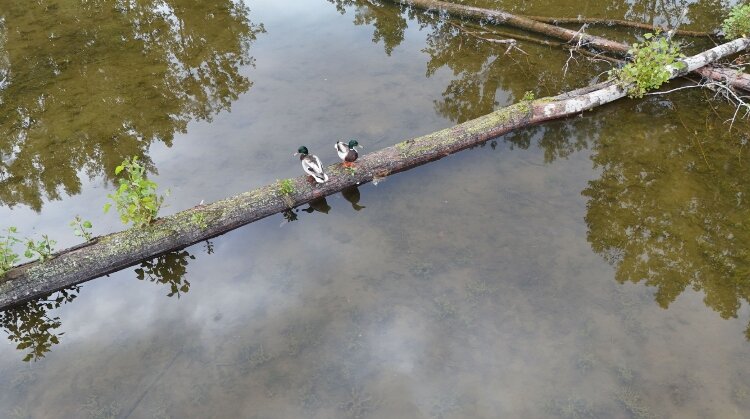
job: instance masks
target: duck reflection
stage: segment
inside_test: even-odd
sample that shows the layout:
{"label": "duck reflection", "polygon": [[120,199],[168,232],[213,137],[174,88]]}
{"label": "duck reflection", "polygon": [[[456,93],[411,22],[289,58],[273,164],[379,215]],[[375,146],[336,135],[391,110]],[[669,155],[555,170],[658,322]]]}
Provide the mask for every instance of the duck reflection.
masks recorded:
{"label": "duck reflection", "polygon": [[352,208],[356,211],[359,211],[367,207],[359,205],[360,197],[360,192],[358,186],[353,186],[343,190],[341,193],[344,198],[351,203]]}
{"label": "duck reflection", "polygon": [[308,203],[308,207],[301,210],[307,213],[319,212],[324,214],[328,214],[331,208],[327,201],[325,197],[320,198],[312,201]]}

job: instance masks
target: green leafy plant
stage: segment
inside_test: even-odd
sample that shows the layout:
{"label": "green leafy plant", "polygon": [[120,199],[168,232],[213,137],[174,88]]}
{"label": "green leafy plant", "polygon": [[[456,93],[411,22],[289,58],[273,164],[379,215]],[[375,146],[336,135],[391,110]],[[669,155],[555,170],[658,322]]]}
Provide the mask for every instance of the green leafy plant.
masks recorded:
{"label": "green leafy plant", "polygon": [[522,101],[531,101],[535,100],[535,95],[533,91],[526,91],[523,96]]}
{"label": "green leafy plant", "polygon": [[750,36],[750,4],[746,4],[744,5],[737,5],[730,11],[729,16],[722,24],[722,29],[726,37],[730,39],[736,39]]}
{"label": "green leafy plant", "polygon": [[13,267],[19,259],[19,255],[13,250],[13,246],[22,241],[16,237],[17,231],[17,227],[9,227],[5,230],[4,235],[0,235],[0,278]]}
{"label": "green leafy plant", "polygon": [[83,220],[80,215],[76,215],[75,219],[68,224],[73,228],[74,236],[83,237],[86,241],[90,241],[93,237],[90,231],[92,227],[92,223],[88,220]]}
{"label": "green leafy plant", "polygon": [[672,42],[666,37],[648,33],[644,35],[645,41],[641,43],[634,43],[632,47],[628,52],[632,57],[632,61],[621,68],[610,71],[610,77],[615,79],[628,88],[628,96],[632,98],[641,98],[649,91],[657,88],[670,79],[670,75],[667,65],[679,69],[686,65],[679,59],[684,57],[678,44]]}
{"label": "green leafy plant", "polygon": [[46,234],[42,236],[42,240],[36,241],[32,239],[27,239],[27,248],[24,255],[28,258],[32,258],[36,253],[39,257],[39,261],[43,262],[52,258],[52,254],[54,250],[55,240],[51,240]]}
{"label": "green leafy plant", "polygon": [[[119,175],[124,171],[127,175],[119,180],[119,187],[115,193],[107,195],[115,204],[121,220],[125,224],[132,223],[138,227],[146,226],[155,219],[165,199],[165,195],[157,195],[156,191],[158,186],[155,182],[148,180],[145,175],[146,170],[144,166],[140,164],[137,157],[132,157],[124,160],[115,170],[115,174]],[[107,213],[113,203],[106,203],[103,212]]]}
{"label": "green leafy plant", "polygon": [[287,206],[291,208],[294,204],[294,201],[291,196],[295,193],[295,187],[294,183],[292,179],[286,179],[282,180],[277,180],[278,185],[278,189],[280,196],[283,200]]}
{"label": "green leafy plant", "polygon": [[295,191],[295,187],[292,179],[286,179],[278,181],[279,187],[279,192],[283,195],[290,195],[294,193]]}
{"label": "green leafy plant", "polygon": [[208,225],[206,219],[205,221],[205,217],[204,213],[198,212],[194,213],[193,213],[191,217],[191,221],[196,224],[202,229],[206,229]]}

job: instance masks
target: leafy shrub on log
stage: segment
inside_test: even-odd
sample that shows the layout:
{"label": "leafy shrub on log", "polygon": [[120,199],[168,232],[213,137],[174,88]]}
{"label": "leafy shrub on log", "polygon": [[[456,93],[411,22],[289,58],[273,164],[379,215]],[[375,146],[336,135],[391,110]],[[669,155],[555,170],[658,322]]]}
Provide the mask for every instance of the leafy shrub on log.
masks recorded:
{"label": "leafy shrub on log", "polygon": [[750,4],[746,4],[744,5],[737,5],[731,10],[728,18],[722,23],[722,29],[726,37],[730,39],[736,39],[750,36]]}
{"label": "leafy shrub on log", "polygon": [[[145,226],[151,223],[156,217],[165,197],[156,193],[158,184],[145,178],[145,167],[139,163],[137,157],[131,157],[124,160],[115,170],[116,176],[125,171],[126,177],[119,179],[119,187],[115,193],[107,195],[115,204],[121,220],[125,224],[132,223],[137,227]],[[104,207],[105,214],[110,208],[112,203],[107,203]]]}
{"label": "leafy shrub on log", "polygon": [[635,98],[643,97],[647,92],[657,88],[669,80],[671,74],[666,66],[670,66],[680,69],[686,64],[678,60],[684,57],[678,45],[672,42],[666,37],[648,33],[644,35],[645,41],[641,43],[635,43],[628,52],[633,60],[619,69],[612,70],[609,75],[628,88],[628,96]]}

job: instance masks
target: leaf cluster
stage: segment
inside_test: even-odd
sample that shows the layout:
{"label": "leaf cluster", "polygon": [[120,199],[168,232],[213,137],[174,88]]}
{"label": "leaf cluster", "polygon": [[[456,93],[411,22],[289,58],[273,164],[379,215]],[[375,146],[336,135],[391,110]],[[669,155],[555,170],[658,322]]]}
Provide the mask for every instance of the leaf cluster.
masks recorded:
{"label": "leaf cluster", "polygon": [[46,235],[42,235],[42,240],[35,241],[32,239],[27,239],[27,247],[24,255],[28,258],[32,258],[36,253],[39,257],[39,261],[43,262],[52,258],[52,255],[56,241],[49,238],[49,236],[45,234]]}
{"label": "leaf cluster", "polygon": [[634,43],[628,53],[633,60],[621,68],[610,71],[610,77],[617,80],[628,89],[628,96],[632,98],[641,98],[649,91],[656,89],[669,80],[671,75],[668,66],[679,69],[684,68],[685,64],[678,59],[686,57],[680,51],[680,46],[666,37],[648,33],[644,35],[645,41],[641,43]]}
{"label": "leaf cluster", "polygon": [[[119,186],[115,193],[107,195],[115,204],[123,224],[133,223],[135,227],[142,227],[151,223],[157,216],[159,210],[164,201],[165,197],[157,194],[157,184],[145,177],[146,168],[140,164],[137,157],[132,157],[124,160],[115,170],[115,175],[119,175],[124,171],[126,176],[118,179]],[[108,212],[111,207],[112,203],[107,203],[104,207],[104,213]]]}
{"label": "leaf cluster", "polygon": [[736,39],[750,36],[750,4],[743,5],[738,5],[732,8],[727,19],[725,19],[722,25],[722,29],[726,37],[730,39]]}
{"label": "leaf cluster", "polygon": [[16,237],[17,231],[17,227],[10,227],[5,230],[4,235],[0,235],[0,278],[15,265],[19,259],[19,255],[13,250],[13,246],[22,241]]}
{"label": "leaf cluster", "polygon": [[93,236],[90,230],[92,227],[92,223],[88,220],[83,220],[80,215],[76,215],[76,217],[68,225],[73,228],[75,236],[82,237],[87,241],[91,240]]}

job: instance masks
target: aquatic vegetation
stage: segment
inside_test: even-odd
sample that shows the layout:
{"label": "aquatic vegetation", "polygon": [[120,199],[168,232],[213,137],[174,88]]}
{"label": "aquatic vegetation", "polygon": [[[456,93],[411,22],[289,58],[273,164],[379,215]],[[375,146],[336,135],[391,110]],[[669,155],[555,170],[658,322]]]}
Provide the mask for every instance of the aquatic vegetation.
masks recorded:
{"label": "aquatic vegetation", "polygon": [[100,400],[99,396],[91,394],[82,406],[82,410],[86,412],[87,417],[91,419],[115,419],[119,417],[122,411],[120,404],[114,401],[108,404],[105,403]]}
{"label": "aquatic vegetation", "polygon": [[13,419],[33,419],[33,417],[29,411],[25,408],[19,407],[15,407],[14,409],[9,412],[10,418]]}
{"label": "aquatic vegetation", "polygon": [[[107,195],[115,204],[123,224],[133,223],[135,227],[142,227],[148,225],[156,218],[165,198],[165,195],[157,195],[156,191],[158,186],[155,182],[148,180],[145,175],[146,169],[139,161],[137,157],[132,157],[124,160],[115,170],[115,175],[120,175],[124,170],[126,177],[118,178],[119,186],[115,193]],[[104,213],[108,212],[111,207],[112,203],[107,203],[104,207]]]}
{"label": "aquatic vegetation", "polygon": [[617,378],[620,382],[627,385],[631,384],[634,378],[633,372],[630,368],[625,365],[620,365],[616,367]]}
{"label": "aquatic vegetation", "polygon": [[80,215],[76,215],[74,219],[68,225],[73,228],[74,235],[78,237],[83,237],[86,241],[90,241],[93,237],[90,231],[92,227],[92,223],[88,220],[83,220]]}
{"label": "aquatic vegetation", "polygon": [[498,290],[498,286],[490,286],[486,280],[480,279],[472,279],[466,283],[464,287],[467,295],[467,299],[474,301],[478,300],[482,297],[490,296]]}
{"label": "aquatic vegetation", "polygon": [[237,362],[241,371],[245,374],[275,359],[276,357],[265,351],[263,345],[259,344],[260,345],[246,345],[241,348],[237,357]]}
{"label": "aquatic vegetation", "polygon": [[586,373],[590,372],[596,364],[597,360],[595,355],[592,352],[586,351],[580,354],[579,354],[576,360],[576,366],[581,372]]}
{"label": "aquatic vegetation", "polygon": [[453,319],[459,317],[459,310],[457,305],[445,298],[435,298],[433,301],[437,317],[442,320]]}
{"label": "aquatic vegetation", "polygon": [[630,414],[635,419],[653,419],[657,417],[644,405],[640,394],[631,388],[626,388],[616,393],[616,398]]}
{"label": "aquatic vegetation", "polygon": [[554,399],[549,401],[546,405],[545,408],[550,414],[565,419],[576,419],[595,418],[600,416],[595,414],[594,409],[590,401],[582,398],[574,397],[568,397],[567,399],[561,400]]}
{"label": "aquatic vegetation", "polygon": [[17,231],[17,227],[8,227],[2,235],[0,235],[0,278],[15,265],[19,259],[19,255],[13,250],[14,245],[22,241],[16,237]]}
{"label": "aquatic vegetation", "polygon": [[750,4],[745,4],[743,5],[737,5],[731,9],[728,17],[722,24],[722,29],[726,37],[730,39],[736,39],[750,36]]}
{"label": "aquatic vegetation", "polygon": [[680,51],[680,46],[667,37],[656,34],[648,33],[644,35],[645,41],[641,43],[634,43],[628,53],[633,60],[621,68],[610,71],[610,78],[617,80],[624,86],[628,86],[628,96],[632,98],[641,98],[649,91],[656,89],[669,80],[670,72],[666,66],[670,66],[680,69],[686,65],[678,59],[685,57]]}
{"label": "aquatic vegetation", "polygon": [[39,261],[43,262],[52,258],[52,255],[56,241],[51,239],[46,234],[42,236],[42,240],[36,241],[32,239],[27,239],[26,246],[27,246],[26,250],[24,254],[27,258],[32,258],[36,253],[39,257]]}
{"label": "aquatic vegetation", "polygon": [[361,419],[377,407],[377,402],[373,400],[372,396],[357,386],[350,387],[349,395],[349,399],[343,402],[339,406],[339,408],[344,411],[347,417],[354,419]]}
{"label": "aquatic vegetation", "polygon": [[417,278],[422,279],[429,279],[433,276],[436,271],[434,264],[428,261],[421,261],[416,263],[410,268],[410,272]]}

